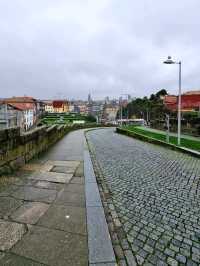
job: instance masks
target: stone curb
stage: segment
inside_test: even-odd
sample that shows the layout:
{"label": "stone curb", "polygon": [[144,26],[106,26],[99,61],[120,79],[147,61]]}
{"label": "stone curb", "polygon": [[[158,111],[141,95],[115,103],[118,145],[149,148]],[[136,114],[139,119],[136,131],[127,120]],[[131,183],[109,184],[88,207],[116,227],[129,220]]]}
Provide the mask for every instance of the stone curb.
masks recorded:
{"label": "stone curb", "polygon": [[135,256],[133,254],[129,245],[126,234],[124,231],[113,202],[112,199],[112,195],[106,183],[104,175],[102,173],[101,168],[97,161],[93,151],[93,148],[90,142],[88,145],[94,170],[98,184],[99,189],[102,202],[110,235],[118,266],[135,266],[137,265]]}
{"label": "stone curb", "polygon": [[87,221],[88,239],[89,261],[89,265],[107,265],[114,266],[116,265],[116,261],[109,232],[108,227],[105,216],[103,207],[100,196],[95,174],[94,171],[86,139],[85,138],[84,145],[84,168],[85,184],[86,206]]}

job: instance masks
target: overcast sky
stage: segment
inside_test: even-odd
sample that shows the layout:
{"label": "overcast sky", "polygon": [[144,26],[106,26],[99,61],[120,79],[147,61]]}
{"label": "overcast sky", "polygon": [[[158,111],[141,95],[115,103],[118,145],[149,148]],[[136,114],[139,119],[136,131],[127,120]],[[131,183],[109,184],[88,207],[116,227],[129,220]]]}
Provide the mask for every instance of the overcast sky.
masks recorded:
{"label": "overcast sky", "polygon": [[0,0],[0,97],[23,95],[30,95],[41,99],[56,97],[79,98],[86,99],[90,91],[93,98],[98,99],[108,96],[117,98],[123,93],[128,93],[135,97],[149,95],[163,87],[171,93],[176,93],[178,88],[178,65],[165,65],[161,62],[169,55],[183,62],[183,91],[194,89],[200,89],[200,20],[199,16],[200,6],[200,0],[171,0],[165,1],[155,0],[32,0]]}

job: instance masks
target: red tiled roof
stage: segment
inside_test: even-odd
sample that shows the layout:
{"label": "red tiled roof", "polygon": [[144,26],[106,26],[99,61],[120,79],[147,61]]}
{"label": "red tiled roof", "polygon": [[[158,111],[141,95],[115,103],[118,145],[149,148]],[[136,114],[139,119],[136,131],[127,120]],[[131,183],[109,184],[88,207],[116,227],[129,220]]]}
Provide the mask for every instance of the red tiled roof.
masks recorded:
{"label": "red tiled roof", "polygon": [[53,107],[56,108],[62,108],[65,103],[66,105],[67,101],[63,100],[56,100],[54,101],[53,102]]}
{"label": "red tiled roof", "polygon": [[197,95],[182,95],[181,100],[182,103],[181,104],[182,108],[192,108],[199,107],[200,105],[200,93],[199,95],[195,94]]}
{"label": "red tiled roof", "polygon": [[35,104],[33,103],[24,103],[20,102],[22,103],[10,103],[8,104],[20,110],[31,110],[32,108],[32,111],[35,107]]}
{"label": "red tiled roof", "polygon": [[200,95],[200,90],[195,90],[197,91],[188,91],[183,94],[185,95]]}
{"label": "red tiled roof", "polygon": [[16,97],[6,98],[2,100],[6,103],[35,103],[37,100],[35,98],[27,96],[22,96],[24,97]]}
{"label": "red tiled roof", "polygon": [[[183,94],[181,97],[181,108],[184,109],[191,109],[198,108],[200,105],[200,94]],[[165,96],[164,103],[166,106],[168,108],[172,110],[177,110],[178,97],[177,96],[173,96],[167,95],[169,96]]]}

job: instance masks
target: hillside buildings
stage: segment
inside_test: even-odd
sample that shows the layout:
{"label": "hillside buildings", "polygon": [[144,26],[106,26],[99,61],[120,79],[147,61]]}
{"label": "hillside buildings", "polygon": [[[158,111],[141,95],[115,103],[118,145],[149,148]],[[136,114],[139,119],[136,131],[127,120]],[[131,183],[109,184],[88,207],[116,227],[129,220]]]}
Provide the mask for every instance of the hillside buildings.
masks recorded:
{"label": "hillside buildings", "polygon": [[65,113],[69,112],[69,102],[66,100],[54,100],[52,104],[53,104],[53,108],[55,113]]}
{"label": "hillside buildings", "polygon": [[21,129],[25,131],[33,127],[36,123],[38,119],[44,111],[44,104],[43,102],[32,97],[22,96],[24,97],[17,97],[7,98],[0,101],[0,128],[6,128],[10,127],[19,126]]}
{"label": "hillside buildings", "polygon": [[54,113],[53,103],[54,102],[49,100],[45,100],[43,101],[45,106],[44,109],[46,113]]}
{"label": "hillside buildings", "polygon": [[111,103],[109,104],[105,104],[104,106],[102,118],[102,122],[105,123],[110,123],[114,124],[116,123],[117,115],[119,109],[119,105],[115,104],[111,104]]}
{"label": "hillside buildings", "polygon": [[110,100],[107,96],[105,100],[93,100],[90,93],[86,101],[80,100],[74,100],[70,101],[62,99],[52,100],[38,100],[32,97],[22,96],[24,97],[13,97],[0,100],[0,128],[20,127],[22,131],[26,131],[32,128],[38,124],[41,116],[46,113],[68,113],[79,114],[87,116],[93,116],[98,123],[113,123],[116,119],[117,113],[119,109],[119,100]]}
{"label": "hillside buildings", "polygon": [[65,100],[43,100],[43,101],[45,105],[44,110],[45,108],[45,112],[50,113],[66,113],[70,112],[70,105],[69,101]]}
{"label": "hillside buildings", "polygon": [[18,127],[22,126],[24,127],[22,111],[17,108],[9,104],[5,103],[1,103],[0,106],[0,129],[8,128],[13,127]]}
{"label": "hillside buildings", "polygon": [[[189,91],[181,95],[181,108],[182,112],[186,112],[199,111],[200,109],[200,91]],[[167,108],[172,111],[177,111],[178,105],[178,96],[172,95],[166,95],[164,98],[164,103]]]}

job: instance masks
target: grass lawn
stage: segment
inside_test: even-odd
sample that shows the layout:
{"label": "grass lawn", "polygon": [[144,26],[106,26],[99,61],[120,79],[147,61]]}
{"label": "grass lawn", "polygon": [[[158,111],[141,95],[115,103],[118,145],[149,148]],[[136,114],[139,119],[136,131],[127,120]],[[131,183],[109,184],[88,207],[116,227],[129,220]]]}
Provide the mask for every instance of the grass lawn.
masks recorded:
{"label": "grass lawn", "polygon": [[[124,128],[139,134],[156,139],[166,142],[166,134],[164,133],[159,133],[148,131],[148,129],[141,128],[137,126],[125,126]],[[200,141],[197,141],[184,138],[181,138],[181,146],[186,148],[195,150],[200,151]],[[177,145],[177,137],[173,136],[170,136],[169,141],[172,145],[173,144]]]}

